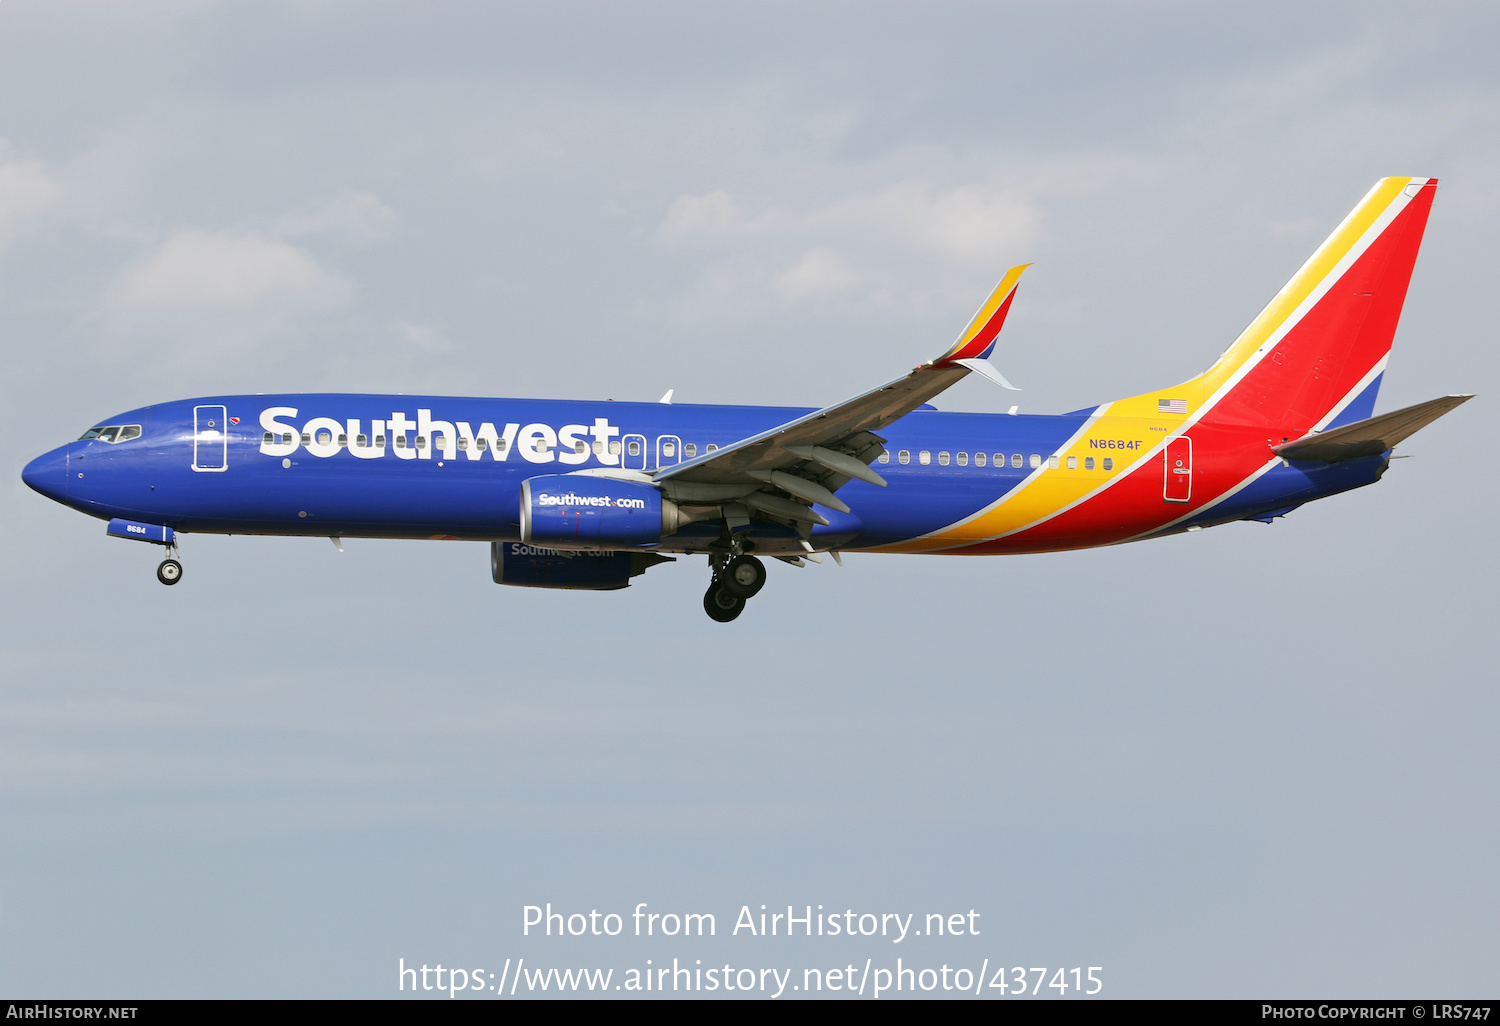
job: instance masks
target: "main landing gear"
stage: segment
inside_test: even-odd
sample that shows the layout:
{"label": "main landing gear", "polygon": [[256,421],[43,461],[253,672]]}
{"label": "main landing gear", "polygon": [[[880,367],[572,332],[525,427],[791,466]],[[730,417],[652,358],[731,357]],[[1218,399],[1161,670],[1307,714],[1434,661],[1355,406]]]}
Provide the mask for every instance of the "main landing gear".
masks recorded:
{"label": "main landing gear", "polygon": [[717,622],[729,622],[738,617],[744,609],[747,600],[757,594],[766,582],[766,571],[764,565],[758,558],[747,554],[740,554],[726,560],[719,556],[713,563],[714,577],[704,598],[704,607],[709,616]]}
{"label": "main landing gear", "polygon": [[167,558],[160,563],[157,569],[157,579],[164,585],[174,585],[180,581],[183,572],[181,563],[176,558]]}

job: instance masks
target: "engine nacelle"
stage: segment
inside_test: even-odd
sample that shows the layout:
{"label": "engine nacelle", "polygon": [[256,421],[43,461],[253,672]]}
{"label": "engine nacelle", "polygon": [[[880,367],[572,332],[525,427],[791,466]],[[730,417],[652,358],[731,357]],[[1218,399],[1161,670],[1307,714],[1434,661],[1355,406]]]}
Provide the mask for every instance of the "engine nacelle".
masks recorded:
{"label": "engine nacelle", "polygon": [[677,508],[650,484],[584,475],[550,475],[530,478],[522,484],[520,504],[521,539],[528,544],[550,548],[581,549],[621,549],[653,544],[677,529]]}
{"label": "engine nacelle", "polygon": [[492,542],[492,577],[496,583],[514,586],[578,590],[615,590],[627,587],[631,577],[641,575],[649,566],[673,560],[652,552],[597,552],[550,549],[514,542]]}

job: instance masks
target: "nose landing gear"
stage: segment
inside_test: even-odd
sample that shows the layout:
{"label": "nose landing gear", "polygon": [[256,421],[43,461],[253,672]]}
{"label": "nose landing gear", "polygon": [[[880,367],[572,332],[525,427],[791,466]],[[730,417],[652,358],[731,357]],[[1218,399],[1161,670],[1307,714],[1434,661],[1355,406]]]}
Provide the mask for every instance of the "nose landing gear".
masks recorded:
{"label": "nose landing gear", "polygon": [[183,572],[181,564],[177,559],[167,558],[160,563],[157,569],[157,579],[164,585],[175,585],[181,578]]}

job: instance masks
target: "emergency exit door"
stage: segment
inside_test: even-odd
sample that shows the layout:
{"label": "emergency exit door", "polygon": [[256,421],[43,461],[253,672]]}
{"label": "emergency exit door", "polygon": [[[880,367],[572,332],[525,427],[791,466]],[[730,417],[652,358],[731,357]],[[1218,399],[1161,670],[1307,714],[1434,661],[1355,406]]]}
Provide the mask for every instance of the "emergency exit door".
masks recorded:
{"label": "emergency exit door", "polygon": [[1168,443],[1165,452],[1164,502],[1186,503],[1190,501],[1192,481],[1192,443],[1189,437],[1179,437]]}
{"label": "emergency exit door", "polygon": [[649,458],[646,440],[644,436],[637,434],[630,434],[621,439],[623,447],[620,465],[625,469],[642,470],[646,469]]}
{"label": "emergency exit door", "polygon": [[657,468],[663,468],[675,465],[682,461],[682,443],[680,437],[673,435],[662,435],[657,438]]}

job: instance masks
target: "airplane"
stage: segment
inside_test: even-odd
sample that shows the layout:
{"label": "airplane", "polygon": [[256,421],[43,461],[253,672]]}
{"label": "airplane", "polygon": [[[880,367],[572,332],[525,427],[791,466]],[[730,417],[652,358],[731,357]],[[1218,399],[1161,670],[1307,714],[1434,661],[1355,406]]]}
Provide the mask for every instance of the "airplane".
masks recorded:
{"label": "airplane", "polygon": [[1395,445],[1472,396],[1451,395],[1377,417],[1374,406],[1436,188],[1435,178],[1382,178],[1209,370],[1178,385],[1058,415],[939,413],[929,401],[972,372],[1013,388],[988,361],[1028,264],[1010,269],[948,351],[892,381],[825,409],[706,405],[647,403],[343,394],[215,396],[158,404],[114,416],[25,466],[24,483],[51,499],[108,522],[107,534],[165,548],[156,576],[166,586],[181,581],[180,536],[195,533],[331,537],[430,539],[488,541],[496,584],[559,589],[618,590],[651,567],[683,555],[706,555],[711,573],[703,607],[716,622],[734,621],[767,581],[765,557],[797,566],[850,552],[987,555],[1057,551],[1151,539],[1241,520],[1272,522],[1307,502],[1374,483],[1387,471]]}

